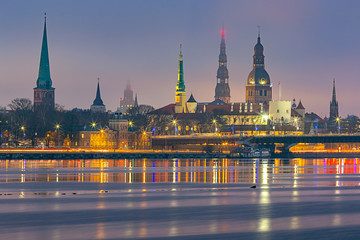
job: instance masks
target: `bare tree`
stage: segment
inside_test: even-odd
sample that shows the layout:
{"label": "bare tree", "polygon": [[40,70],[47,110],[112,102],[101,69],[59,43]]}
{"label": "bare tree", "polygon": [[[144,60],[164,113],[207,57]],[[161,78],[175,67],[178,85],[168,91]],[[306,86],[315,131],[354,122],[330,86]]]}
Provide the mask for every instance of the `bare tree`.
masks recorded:
{"label": "bare tree", "polygon": [[12,100],[10,104],[8,105],[11,110],[16,111],[31,111],[33,110],[33,106],[31,100],[26,98],[17,98],[13,100]]}
{"label": "bare tree", "polygon": [[150,112],[155,110],[154,107],[153,107],[149,105],[139,105],[138,107],[134,107],[128,110],[129,115],[133,115],[131,116],[138,115],[145,115]]}

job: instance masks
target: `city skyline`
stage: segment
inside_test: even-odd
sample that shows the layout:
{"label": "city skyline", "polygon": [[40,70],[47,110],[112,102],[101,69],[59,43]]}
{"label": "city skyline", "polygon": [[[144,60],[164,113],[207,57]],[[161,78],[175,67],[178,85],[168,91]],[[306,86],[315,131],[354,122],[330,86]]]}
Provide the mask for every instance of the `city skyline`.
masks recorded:
{"label": "city skyline", "polygon": [[[49,3],[38,1],[33,4],[25,3],[21,5],[6,1],[2,5],[2,21],[0,27],[3,31],[0,62],[1,68],[0,75],[2,93],[0,99],[0,105],[5,106],[13,99],[19,97],[32,98],[32,90],[35,86],[39,66],[43,21],[43,13],[47,11],[48,21],[48,39],[51,75],[56,92],[56,102],[68,109],[76,107],[88,109],[93,100],[97,78],[101,78],[102,97],[108,109],[116,110],[126,84],[130,81],[142,104],[149,104],[159,108],[173,101],[177,77],[178,44],[183,43],[184,65],[184,76],[188,97],[192,92],[198,101],[212,101],[216,84],[216,73],[218,66],[218,53],[222,23],[225,27],[231,99],[235,102],[245,102],[245,84],[252,67],[252,55],[257,36],[257,25],[262,25],[262,42],[265,47],[266,65],[273,84],[273,99],[277,100],[277,83],[282,82],[282,99],[291,100],[295,97],[303,103],[307,112],[315,112],[322,116],[329,116],[329,105],[331,98],[333,77],[336,79],[340,116],[344,117],[348,114],[360,115],[354,98],[360,85],[355,79],[359,74],[357,67],[357,57],[359,50],[354,46],[360,37],[354,26],[349,26],[359,18],[344,11],[354,11],[359,4],[354,1],[341,4],[334,1],[303,2],[289,3],[285,1],[276,1],[270,4],[264,1],[257,1],[253,3],[229,1],[225,3],[218,1],[206,1],[175,3],[160,1],[149,3],[144,1],[99,3],[89,1],[83,10],[80,3],[59,2]],[[246,12],[262,5],[258,12],[259,16],[250,16]],[[214,16],[204,10],[217,10],[219,14],[228,11],[228,15]],[[130,17],[133,12],[139,16],[139,11],[143,13],[141,18]],[[337,23],[331,30],[326,26],[330,23]],[[308,29],[304,28],[310,24],[319,25]],[[269,4],[277,10],[268,8]],[[237,7],[240,13],[234,12]],[[154,16],[154,11],[160,14]],[[91,17],[96,13],[98,17]]]}

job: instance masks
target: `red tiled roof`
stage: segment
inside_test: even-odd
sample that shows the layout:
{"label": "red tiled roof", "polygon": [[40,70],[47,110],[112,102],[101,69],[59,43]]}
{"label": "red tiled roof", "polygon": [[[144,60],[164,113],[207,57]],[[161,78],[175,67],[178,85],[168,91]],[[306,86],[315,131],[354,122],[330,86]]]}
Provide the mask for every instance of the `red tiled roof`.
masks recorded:
{"label": "red tiled roof", "polygon": [[300,99],[298,106],[297,105],[296,109],[305,109],[302,104]]}
{"label": "red tiled roof", "polygon": [[[214,111],[219,111],[219,113],[228,114],[255,115],[261,114],[261,105],[255,104],[253,104],[252,110],[250,113],[250,104],[247,104],[247,110],[245,113],[245,103],[238,103],[221,105],[213,104],[207,104],[199,103],[195,114],[208,113],[210,113]],[[155,110],[149,113],[150,114],[175,114],[175,104],[170,104]],[[263,111],[264,113],[268,111],[268,107],[267,105],[263,106]],[[192,114],[190,113],[180,113],[185,115],[188,114]],[[240,105],[241,107],[241,112],[240,109]]]}

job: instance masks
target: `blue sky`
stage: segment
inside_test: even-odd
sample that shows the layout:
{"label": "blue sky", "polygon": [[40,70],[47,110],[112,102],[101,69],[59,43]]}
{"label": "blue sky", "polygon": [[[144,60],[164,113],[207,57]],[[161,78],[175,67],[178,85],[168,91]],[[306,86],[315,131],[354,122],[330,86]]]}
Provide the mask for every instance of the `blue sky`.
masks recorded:
{"label": "blue sky", "polygon": [[183,44],[185,81],[188,97],[192,91],[197,101],[213,101],[216,82],[221,26],[225,26],[229,73],[232,101],[244,101],[245,83],[252,66],[252,57],[257,35],[257,25],[261,25],[261,32],[266,68],[273,84],[273,97],[277,99],[277,82],[281,82],[283,99],[301,99],[308,112],[315,112],[322,116],[328,115],[332,88],[332,78],[336,79],[340,113],[343,118],[348,114],[360,115],[357,98],[360,87],[359,49],[360,31],[359,1],[336,1],[330,0],[296,1],[287,0],[263,1],[251,0],[245,1],[193,0],[175,1],[90,1],[2,1],[0,5],[0,105],[4,106],[17,97],[26,97],[32,99],[38,72],[43,25],[43,16],[46,11],[48,18],[48,38],[51,74],[57,102],[69,110],[75,107],[89,108],[95,97],[97,78],[101,78],[101,91],[104,102],[109,109],[115,110],[128,80],[138,95],[140,104],[149,104],[155,107],[160,107],[174,101],[174,94],[177,77],[177,63],[180,43]]}

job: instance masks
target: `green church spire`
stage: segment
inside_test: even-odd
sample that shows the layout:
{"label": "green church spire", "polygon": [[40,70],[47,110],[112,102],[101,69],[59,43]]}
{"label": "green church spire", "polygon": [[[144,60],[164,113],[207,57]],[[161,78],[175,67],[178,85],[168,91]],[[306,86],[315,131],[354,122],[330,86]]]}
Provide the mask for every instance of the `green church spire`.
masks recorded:
{"label": "green church spire", "polygon": [[40,62],[39,73],[37,81],[37,88],[46,89],[52,89],[52,81],[50,77],[49,54],[48,56],[48,52],[47,36],[46,25],[46,14],[45,12],[45,17],[44,28],[42,45]]}
{"label": "green church spire", "polygon": [[178,74],[178,79],[176,89],[176,91],[185,91],[184,77],[183,68],[183,61],[182,48],[182,44],[180,44],[180,52],[179,57]]}

